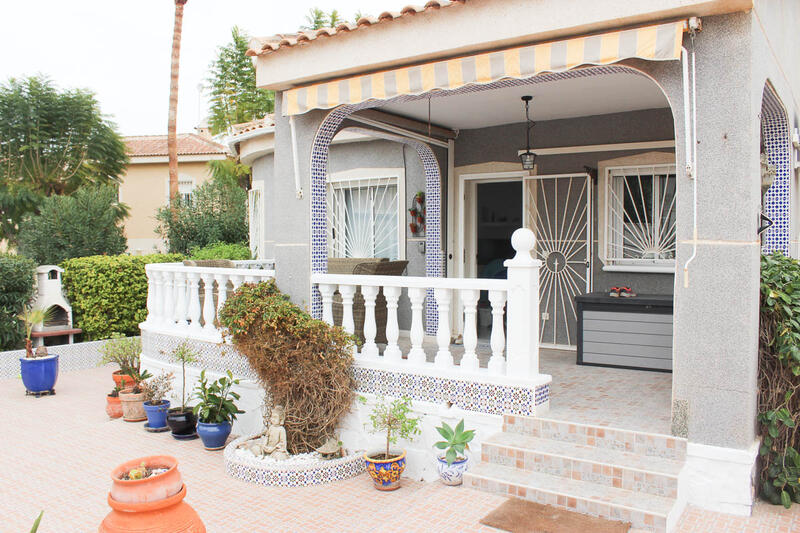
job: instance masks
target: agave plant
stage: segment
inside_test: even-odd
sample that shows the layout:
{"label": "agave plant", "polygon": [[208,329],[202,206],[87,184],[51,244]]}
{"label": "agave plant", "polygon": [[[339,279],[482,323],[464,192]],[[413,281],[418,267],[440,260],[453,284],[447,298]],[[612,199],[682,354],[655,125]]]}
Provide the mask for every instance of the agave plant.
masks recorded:
{"label": "agave plant", "polygon": [[26,337],[26,358],[34,358],[35,356],[32,345],[31,335],[34,327],[52,319],[53,315],[53,308],[43,309],[28,308],[18,315],[18,319],[22,321],[25,327]]}
{"label": "agave plant", "polygon": [[464,452],[469,449],[469,442],[474,438],[475,430],[464,430],[464,420],[462,419],[454,429],[444,422],[440,427],[435,428],[445,440],[437,442],[433,445],[440,450],[446,450],[444,457],[449,466],[461,457],[463,457]]}

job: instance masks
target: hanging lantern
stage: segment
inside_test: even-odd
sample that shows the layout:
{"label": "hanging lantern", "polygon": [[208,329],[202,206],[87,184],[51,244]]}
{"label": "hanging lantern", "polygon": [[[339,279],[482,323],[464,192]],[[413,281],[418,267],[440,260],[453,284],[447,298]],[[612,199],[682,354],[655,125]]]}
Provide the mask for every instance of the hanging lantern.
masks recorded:
{"label": "hanging lantern", "polygon": [[534,125],[529,116],[529,104],[533,96],[527,95],[521,97],[521,98],[525,105],[526,139],[526,151],[520,154],[521,163],[524,170],[533,170],[536,156],[536,154],[531,151],[530,144],[530,132]]}

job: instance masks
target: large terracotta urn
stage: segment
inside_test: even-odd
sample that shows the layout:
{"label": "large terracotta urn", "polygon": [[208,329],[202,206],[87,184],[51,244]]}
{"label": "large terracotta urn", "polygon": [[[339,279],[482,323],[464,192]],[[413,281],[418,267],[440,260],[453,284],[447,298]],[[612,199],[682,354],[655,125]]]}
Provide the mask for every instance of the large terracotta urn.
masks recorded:
{"label": "large terracotta urn", "polygon": [[[104,519],[99,528],[99,533],[130,533],[134,532],[163,533],[205,533],[206,529],[197,512],[185,501],[186,489],[180,473],[177,468],[177,460],[170,456],[150,456],[129,461],[112,470],[112,486],[108,498],[108,503],[112,510]],[[143,464],[150,468],[167,468],[166,472],[142,479],[128,480],[121,479],[122,475],[134,468],[139,468]]]}

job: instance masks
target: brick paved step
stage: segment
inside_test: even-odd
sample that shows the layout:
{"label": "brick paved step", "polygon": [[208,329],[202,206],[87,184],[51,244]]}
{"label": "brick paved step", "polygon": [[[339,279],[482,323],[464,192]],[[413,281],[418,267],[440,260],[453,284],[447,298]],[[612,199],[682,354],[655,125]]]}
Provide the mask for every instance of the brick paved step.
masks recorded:
{"label": "brick paved step", "polygon": [[504,432],[494,435],[481,444],[482,462],[517,468],[529,472],[536,472],[630,490],[671,498],[677,498],[678,475],[683,465],[680,461],[658,457],[649,457],[631,453],[524,435]]}
{"label": "brick paved step", "polygon": [[648,531],[662,533],[667,531],[668,524],[673,524],[677,521],[675,499],[658,496],[540,473],[524,471],[516,468],[486,463],[477,463],[464,476],[464,485],[468,487],[572,510],[584,514],[631,523],[632,528]]}
{"label": "brick paved step", "polygon": [[687,440],[669,435],[654,434],[621,429],[541,418],[512,415],[504,415],[503,431],[505,432],[531,436],[556,441],[571,443],[603,449],[632,453],[648,457],[659,457],[682,462],[685,459]]}

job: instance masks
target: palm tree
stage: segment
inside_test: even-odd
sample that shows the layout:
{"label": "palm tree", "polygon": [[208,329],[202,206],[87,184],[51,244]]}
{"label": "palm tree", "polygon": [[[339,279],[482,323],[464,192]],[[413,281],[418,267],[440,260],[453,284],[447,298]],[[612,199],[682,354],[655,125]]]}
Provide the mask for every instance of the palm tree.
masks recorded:
{"label": "palm tree", "polygon": [[171,61],[171,73],[168,120],[168,137],[167,141],[168,151],[169,179],[169,196],[171,201],[178,196],[179,191],[178,182],[177,137],[176,128],[178,97],[178,88],[182,23],[184,6],[188,0],[175,0],[175,7],[174,26]]}

